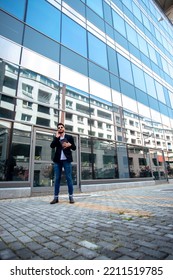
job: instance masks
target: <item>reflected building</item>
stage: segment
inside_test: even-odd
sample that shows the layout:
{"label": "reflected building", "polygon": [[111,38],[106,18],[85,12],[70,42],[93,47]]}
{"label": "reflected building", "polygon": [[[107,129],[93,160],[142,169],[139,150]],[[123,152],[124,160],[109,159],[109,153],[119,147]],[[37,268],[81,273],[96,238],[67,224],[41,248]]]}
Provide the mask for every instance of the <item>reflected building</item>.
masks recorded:
{"label": "reflected building", "polygon": [[[16,10],[10,0],[0,0],[0,12],[1,16],[0,29],[0,182],[1,197],[8,197],[8,188],[17,188],[25,190],[22,195],[31,195],[35,192],[52,192],[54,180],[52,157],[54,152],[49,148],[58,122],[63,121],[67,131],[73,135],[78,148],[74,154],[73,171],[73,177],[76,190],[82,189],[82,185],[90,184],[91,188],[95,184],[138,181],[165,180],[173,176],[173,81],[173,61],[172,57],[173,47],[172,41],[173,35],[172,24],[166,19],[158,23],[157,18],[164,16],[152,0],[132,1],[101,0],[93,1],[88,0],[44,1],[21,0]],[[13,192],[13,196],[22,196],[20,192]],[[11,160],[13,166],[11,170],[9,166]]]}

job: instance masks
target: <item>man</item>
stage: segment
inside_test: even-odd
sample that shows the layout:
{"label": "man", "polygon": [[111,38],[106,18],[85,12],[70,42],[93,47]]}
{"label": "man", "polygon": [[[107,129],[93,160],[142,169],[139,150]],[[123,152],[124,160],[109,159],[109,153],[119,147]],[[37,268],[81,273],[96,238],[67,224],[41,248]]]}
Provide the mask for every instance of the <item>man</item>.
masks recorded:
{"label": "man", "polygon": [[50,145],[51,148],[56,148],[55,154],[53,159],[54,163],[54,173],[55,177],[54,194],[54,198],[50,203],[50,204],[54,204],[59,202],[59,197],[60,185],[62,170],[62,166],[64,169],[68,187],[69,199],[69,203],[74,203],[73,194],[73,189],[72,170],[72,166],[71,162],[73,161],[72,155],[72,151],[76,150],[76,146],[74,142],[74,140],[72,136],[65,133],[65,128],[63,123],[58,123],[57,128],[56,134],[51,144]]}

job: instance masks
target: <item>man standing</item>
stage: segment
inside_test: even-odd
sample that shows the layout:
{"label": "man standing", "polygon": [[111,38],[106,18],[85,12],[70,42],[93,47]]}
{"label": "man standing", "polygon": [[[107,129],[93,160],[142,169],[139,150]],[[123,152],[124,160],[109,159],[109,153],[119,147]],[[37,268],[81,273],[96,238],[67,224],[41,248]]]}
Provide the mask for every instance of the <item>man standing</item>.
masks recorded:
{"label": "man standing", "polygon": [[57,128],[56,134],[51,144],[50,145],[51,148],[56,148],[55,154],[53,159],[54,163],[55,184],[54,187],[54,198],[50,203],[50,204],[54,204],[59,202],[59,198],[58,198],[60,189],[60,185],[62,170],[62,166],[64,169],[68,187],[69,199],[69,203],[74,203],[73,194],[73,189],[72,170],[72,166],[71,162],[73,161],[72,155],[72,151],[76,150],[76,145],[75,145],[73,137],[71,135],[65,134],[65,128],[63,123],[58,123]]}

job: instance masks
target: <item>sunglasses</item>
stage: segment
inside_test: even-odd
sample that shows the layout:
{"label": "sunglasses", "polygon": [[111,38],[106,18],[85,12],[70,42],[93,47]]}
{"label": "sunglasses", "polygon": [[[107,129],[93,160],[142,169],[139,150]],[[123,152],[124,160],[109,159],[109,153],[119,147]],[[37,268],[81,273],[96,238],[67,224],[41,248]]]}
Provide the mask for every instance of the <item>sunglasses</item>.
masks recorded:
{"label": "sunglasses", "polygon": [[60,129],[65,128],[63,126],[59,126],[58,129]]}

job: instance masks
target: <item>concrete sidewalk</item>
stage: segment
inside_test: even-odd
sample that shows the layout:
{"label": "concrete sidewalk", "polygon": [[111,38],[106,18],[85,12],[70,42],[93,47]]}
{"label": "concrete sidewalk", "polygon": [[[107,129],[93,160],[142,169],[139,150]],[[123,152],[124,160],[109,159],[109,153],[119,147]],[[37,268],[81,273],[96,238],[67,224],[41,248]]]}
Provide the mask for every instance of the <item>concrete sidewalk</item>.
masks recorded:
{"label": "concrete sidewalk", "polygon": [[60,196],[60,203],[53,205],[48,204],[53,197],[48,196],[14,199],[0,200],[0,259],[17,260],[24,260],[28,259],[37,260],[42,259],[49,260],[117,260],[173,260],[173,183],[139,187],[124,188],[107,191],[98,191],[94,193],[83,193],[75,195],[75,204],[69,204],[67,195]]}

